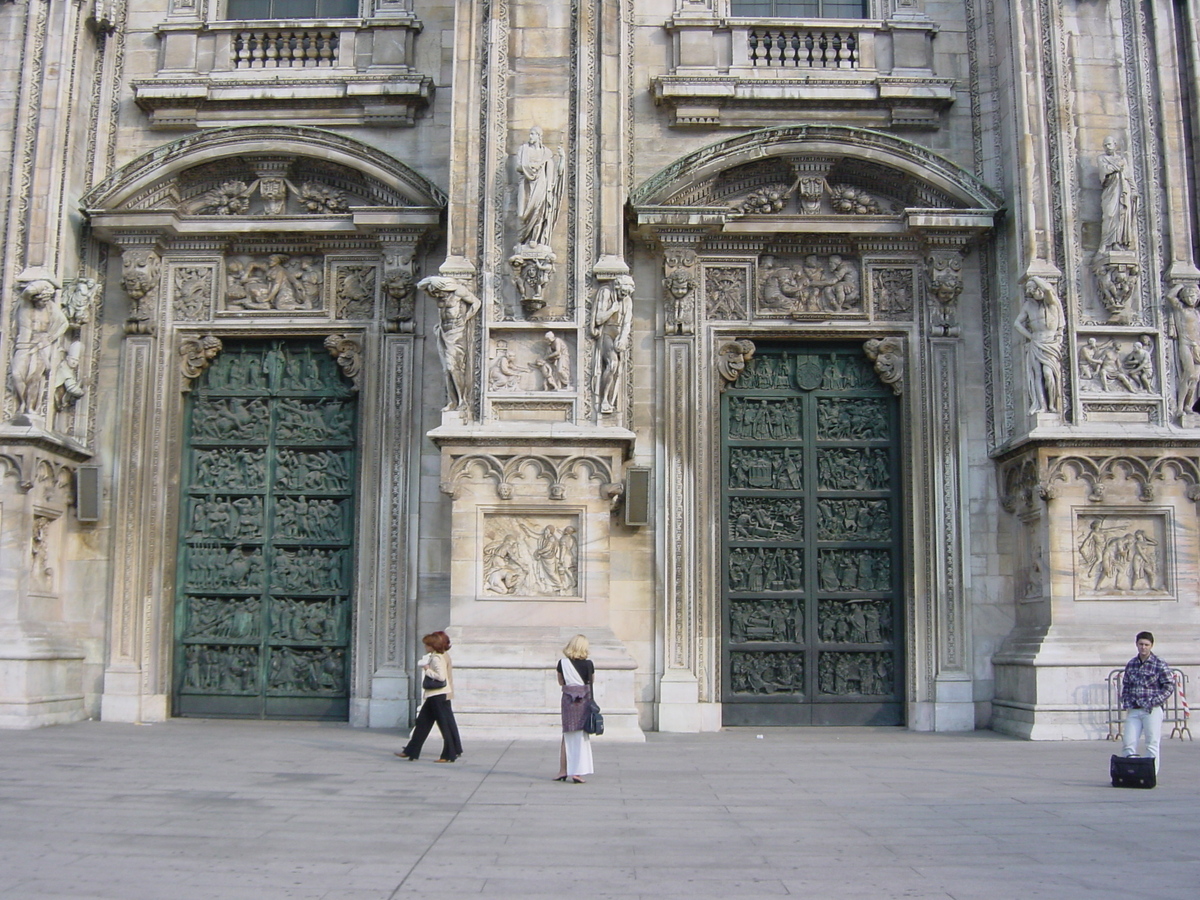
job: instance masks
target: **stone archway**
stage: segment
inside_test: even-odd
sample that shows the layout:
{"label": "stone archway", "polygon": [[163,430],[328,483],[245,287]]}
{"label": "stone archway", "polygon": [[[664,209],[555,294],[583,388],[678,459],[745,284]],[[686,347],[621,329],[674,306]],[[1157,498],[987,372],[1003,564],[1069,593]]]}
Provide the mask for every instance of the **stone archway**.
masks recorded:
{"label": "stone archway", "polygon": [[[255,602],[262,614],[256,627],[292,637],[263,636],[260,657],[278,657],[270,642],[289,646],[282,658],[320,663],[326,684],[308,693],[341,695],[336,713],[358,724],[393,724],[408,712],[407,547],[412,539],[406,504],[410,485],[409,438],[420,369],[414,362],[414,300],[427,236],[438,229],[446,198],[440,190],[384,153],[350,139],[313,128],[257,126],[213,130],[169,144],[126,165],[83,199],[95,237],[121,251],[110,258],[109,292],[119,306],[118,284],[126,302],[119,391],[117,520],[134,524],[116,537],[111,633],[102,712],[106,719],[152,721],[170,715],[173,669],[183,684],[206,685],[238,695],[251,650],[192,625],[194,610],[218,611],[221,590],[191,590],[193,550],[205,541],[184,535],[180,515],[242,501],[269,511],[302,501],[285,487],[225,481],[210,490],[194,477],[199,444],[184,452],[184,435],[193,424],[186,395],[207,389],[206,373],[227,346],[241,357],[257,357],[245,348],[274,347],[282,360],[293,346],[321,356],[322,381],[312,398],[292,397],[299,404],[321,402],[320,390],[353,393],[360,425],[335,448],[350,454],[359,446],[388,447],[388,453],[363,454],[349,486],[324,499],[346,511],[338,537],[319,553],[321,566],[339,566],[346,582],[281,605],[271,596],[226,590],[240,616]],[[354,621],[353,633],[305,647],[292,630],[267,622],[268,608],[332,606],[334,596],[354,598],[354,610],[330,615],[330,634]],[[273,531],[265,521],[263,529],[214,539],[227,560],[250,562]],[[190,674],[187,653],[217,646],[204,659],[228,662],[226,673]],[[260,666],[257,677],[304,694],[304,677],[288,678]],[[277,552],[299,559],[298,536],[283,528]],[[234,386],[211,402],[249,404]],[[265,379],[276,387],[305,381],[282,374]],[[246,454],[280,452],[246,444]],[[175,641],[177,604],[182,618]]]}
{"label": "stone archway", "polygon": [[[665,579],[665,664],[661,683],[660,728],[688,731],[717,724],[716,705],[756,692],[744,673],[733,679],[734,656],[747,651],[807,653],[809,665],[837,666],[836,656],[861,662],[879,649],[840,640],[812,621],[780,643],[765,631],[758,643],[735,634],[729,604],[757,595],[730,590],[728,499],[720,448],[722,393],[755,367],[755,345],[795,347],[856,346],[898,397],[902,433],[897,435],[903,509],[895,524],[901,535],[898,620],[904,620],[899,696],[903,720],[913,728],[973,728],[974,719],[964,591],[963,535],[967,526],[960,495],[964,471],[961,385],[966,348],[984,350],[979,320],[988,287],[976,252],[999,210],[999,198],[968,173],[930,151],[889,135],[846,127],[796,126],[754,132],[698,150],[647,180],[632,196],[633,230],[661,251],[663,351],[659,361],[666,414],[662,482],[668,484],[665,545],[679,552]],[[871,701],[857,678],[844,678],[846,691],[824,691],[815,672],[795,676],[809,694],[846,694],[853,700]],[[829,600],[846,599],[816,579],[795,594],[826,591]],[[806,514],[820,517],[819,498],[807,501]],[[814,537],[812,565],[824,545]],[[822,721],[821,717],[792,717],[788,721]]]}

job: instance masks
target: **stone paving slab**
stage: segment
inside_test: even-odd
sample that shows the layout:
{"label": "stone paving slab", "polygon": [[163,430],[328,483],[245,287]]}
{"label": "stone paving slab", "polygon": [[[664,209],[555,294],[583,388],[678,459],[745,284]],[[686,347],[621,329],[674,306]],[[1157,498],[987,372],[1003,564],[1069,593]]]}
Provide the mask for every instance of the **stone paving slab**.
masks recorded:
{"label": "stone paving slab", "polygon": [[543,741],[472,742],[467,735],[467,756],[452,765],[397,760],[398,733],[319,724],[176,720],[150,727],[91,722],[32,731],[0,732],[0,898],[6,900],[383,900],[474,897],[522,900],[787,897],[851,900],[1128,900],[1130,867],[1140,875],[1139,895],[1174,900],[1200,898],[1200,745],[1166,741],[1160,787],[1152,791],[1115,791],[1106,780],[1111,743],[1028,743],[993,734],[931,735],[896,729],[736,729],[709,735],[649,735],[646,744],[594,743],[597,771],[584,786],[554,783],[558,748]]}

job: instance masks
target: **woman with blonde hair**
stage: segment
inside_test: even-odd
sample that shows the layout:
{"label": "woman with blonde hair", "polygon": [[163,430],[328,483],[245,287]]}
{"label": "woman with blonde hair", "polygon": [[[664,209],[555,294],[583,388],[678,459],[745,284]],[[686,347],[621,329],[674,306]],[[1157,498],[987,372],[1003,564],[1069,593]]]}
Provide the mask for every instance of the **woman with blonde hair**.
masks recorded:
{"label": "woman with blonde hair", "polygon": [[561,710],[563,737],[560,746],[560,771],[555,780],[580,784],[585,783],[582,776],[593,774],[593,762],[589,735],[584,729],[591,707],[594,665],[588,658],[589,646],[587,637],[578,633],[564,646],[563,657],[557,664],[557,677],[562,690]]}

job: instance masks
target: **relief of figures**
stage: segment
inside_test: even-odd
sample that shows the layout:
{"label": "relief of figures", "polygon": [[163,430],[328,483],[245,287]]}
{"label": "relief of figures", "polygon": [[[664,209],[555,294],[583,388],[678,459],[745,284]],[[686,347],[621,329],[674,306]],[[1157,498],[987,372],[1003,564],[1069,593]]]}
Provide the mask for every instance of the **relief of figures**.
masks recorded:
{"label": "relief of figures", "polygon": [[780,355],[761,355],[753,357],[748,363],[746,369],[738,382],[738,387],[745,389],[766,390],[789,390],[793,387],[792,380],[792,359],[786,352]]}
{"label": "relief of figures", "polygon": [[729,551],[729,590],[751,592],[797,590],[803,589],[803,552],[793,548],[734,548]]}
{"label": "relief of figures", "polygon": [[279,439],[304,442],[349,441],[353,438],[352,429],[353,421],[348,403],[335,400],[321,400],[309,401],[288,398],[278,401],[279,414],[276,435]]}
{"label": "relief of figures", "polygon": [[567,524],[560,527],[530,518],[510,517],[490,517],[485,531],[483,553],[483,587],[485,593],[514,596],[577,596],[579,587],[579,539],[576,524]]}
{"label": "relief of figures", "polygon": [[854,599],[850,600],[821,600],[818,605],[818,636],[821,641],[827,643],[873,644],[889,642],[892,637],[892,603],[886,600]]}
{"label": "relief of figures", "polygon": [[247,693],[255,691],[258,672],[259,649],[255,646],[214,646],[193,644],[186,646],[184,684],[185,689],[226,693]]}
{"label": "relief of figures", "polygon": [[818,448],[818,469],[819,489],[823,491],[838,490],[869,491],[886,491],[890,485],[890,455],[886,448]]}
{"label": "relief of figures", "polygon": [[292,593],[315,593],[340,592],[343,588],[345,551],[299,548],[292,550],[277,550],[274,557],[272,589]]}
{"label": "relief of figures", "polygon": [[858,498],[836,499],[825,499],[818,500],[818,536],[819,540],[842,541],[888,541],[892,535],[890,503],[886,500],[870,500]]}
{"label": "relief of figures", "polygon": [[824,440],[874,440],[886,438],[888,434],[888,420],[886,403],[882,400],[859,398],[852,399],[822,398],[818,402],[818,438]]}
{"label": "relief of figures", "polygon": [[241,547],[228,548],[219,546],[192,545],[187,548],[187,590],[229,590],[233,591],[260,590],[263,585],[263,553],[261,548]]}
{"label": "relief of figures", "polygon": [[799,499],[779,499],[760,497],[731,497],[729,509],[729,525],[731,537],[741,540],[799,540],[803,531],[803,501]]}
{"label": "relief of figures", "polygon": [[224,306],[226,310],[277,311],[317,310],[323,307],[322,298],[324,276],[321,261],[312,257],[290,257],[285,254],[271,254],[257,257],[245,255],[227,258]]}
{"label": "relief of figures", "polygon": [[888,550],[821,549],[818,553],[818,572],[821,590],[833,592],[862,591],[890,591],[892,585],[891,556]]}
{"label": "relief of figures", "polygon": [[1085,591],[1097,593],[1131,593],[1139,590],[1164,591],[1164,548],[1160,522],[1141,521],[1142,527],[1128,518],[1080,517],[1080,525],[1087,520],[1088,526],[1078,546],[1079,566]]}
{"label": "relief of figures", "polygon": [[298,693],[343,694],[346,689],[346,661],[345,650],[340,648],[300,649],[284,646],[271,649],[268,679],[268,686],[272,693]]}
{"label": "relief of figures", "polygon": [[784,440],[797,439],[800,434],[800,403],[794,399],[782,400],[754,399],[735,397],[729,401],[729,437],[734,439],[767,440]]}
{"label": "relief of figures", "polygon": [[334,493],[349,491],[350,481],[348,454],[332,450],[310,451],[301,451],[282,449],[276,453],[275,486],[283,490]]}
{"label": "relief of figures", "polygon": [[821,694],[878,696],[892,694],[894,687],[894,664],[892,654],[881,652],[841,653],[821,652],[818,661],[818,684]]}
{"label": "relief of figures", "polygon": [[878,378],[871,362],[862,357],[831,354],[828,363],[823,367],[820,387],[825,390],[832,391],[853,390],[878,387]]}
{"label": "relief of figures", "polygon": [[1079,349],[1079,373],[1093,390],[1147,393],[1154,391],[1153,338],[1144,335],[1125,350],[1116,338],[1102,341],[1095,337],[1089,337]]}
{"label": "relief of figures", "polygon": [[837,254],[826,257],[809,254],[797,265],[779,264],[775,257],[764,256],[759,265],[758,297],[760,309],[765,312],[775,311],[798,315],[829,313],[862,312],[861,282],[858,264]]}
{"label": "relief of figures", "polygon": [[764,449],[734,448],[730,451],[729,463],[728,487],[732,489],[758,489],[799,490],[803,488],[802,450],[796,449]]}
{"label": "relief of figures", "polygon": [[746,304],[747,294],[747,270],[743,268],[705,267],[704,271],[705,305],[707,318],[711,320],[743,320],[747,318]]}
{"label": "relief of figures", "polygon": [[735,643],[760,642],[795,642],[802,629],[796,621],[802,614],[787,601],[750,600],[731,602],[729,616],[731,641]]}
{"label": "relief of figures", "polygon": [[195,438],[228,441],[264,440],[269,422],[267,403],[261,399],[228,398],[203,400],[193,407],[192,432]]}
{"label": "relief of figures", "polygon": [[[566,340],[552,331],[546,331],[542,339],[523,344],[505,340],[496,340],[493,358],[488,370],[488,385],[491,392],[544,391],[562,391],[571,390],[571,350]],[[531,372],[539,373],[532,379],[524,379],[524,375]],[[522,358],[529,362],[523,363]]]}
{"label": "relief of figures", "polygon": [[261,497],[252,496],[233,498],[226,497],[202,498],[191,498],[191,528],[187,536],[219,541],[250,540],[261,539],[263,532],[263,501]]}
{"label": "relief of figures", "polygon": [[311,499],[301,496],[297,498],[281,497],[276,501],[275,520],[275,534],[282,539],[296,539],[312,541],[340,541],[345,535],[344,508],[345,502],[331,499]]}
{"label": "relief of figures", "polygon": [[796,653],[772,652],[763,653],[733,652],[730,656],[730,675],[732,692],[740,694],[755,694],[766,695],[784,693],[804,693],[804,663],[802,654]]}
{"label": "relief of figures", "polygon": [[231,639],[259,638],[260,602],[258,598],[234,598],[191,596],[188,600],[188,625],[185,638]]}
{"label": "relief of figures", "polygon": [[339,642],[345,638],[344,611],[347,605],[338,598],[327,598],[316,600],[306,600],[274,596],[271,600],[271,619],[270,636],[275,639],[305,642]]}

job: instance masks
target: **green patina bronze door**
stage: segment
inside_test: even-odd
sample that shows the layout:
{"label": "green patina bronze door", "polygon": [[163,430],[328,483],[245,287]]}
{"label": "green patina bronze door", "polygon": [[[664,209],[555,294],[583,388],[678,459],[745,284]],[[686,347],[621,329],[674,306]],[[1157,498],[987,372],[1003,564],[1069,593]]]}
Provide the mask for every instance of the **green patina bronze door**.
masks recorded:
{"label": "green patina bronze door", "polygon": [[903,720],[901,533],[897,398],[879,378],[859,345],[803,344],[763,344],[734,385],[722,395],[722,474],[724,662],[723,698],[724,720],[727,725],[900,724]]}
{"label": "green patina bronze door", "polygon": [[176,609],[175,708],[176,715],[347,719],[353,544],[353,487],[356,463],[354,394],[320,341],[230,341],[196,383],[187,403]]}

